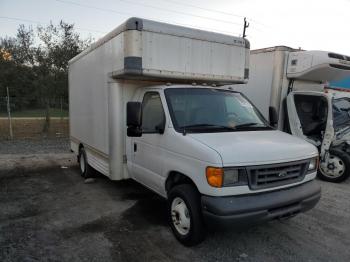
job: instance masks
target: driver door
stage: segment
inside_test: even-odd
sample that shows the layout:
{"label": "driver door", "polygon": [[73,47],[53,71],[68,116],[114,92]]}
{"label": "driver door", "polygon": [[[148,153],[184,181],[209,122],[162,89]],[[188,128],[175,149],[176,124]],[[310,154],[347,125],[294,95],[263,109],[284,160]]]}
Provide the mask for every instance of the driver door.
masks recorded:
{"label": "driver door", "polygon": [[133,178],[139,182],[157,192],[162,192],[162,186],[165,179],[162,175],[162,164],[163,162],[162,157],[164,156],[163,149],[163,145],[165,140],[164,136],[166,120],[163,106],[160,94],[157,90],[149,90],[142,94],[142,137],[134,137],[131,139],[132,157],[132,162]]}
{"label": "driver door", "polygon": [[[332,103],[331,99],[326,94],[319,92],[304,92],[296,91],[290,93],[287,97],[287,111],[290,129],[292,135],[299,137],[313,144],[318,147],[321,146],[321,152],[323,155],[325,151],[328,151],[334,135],[333,120],[332,107]],[[326,103],[326,108],[324,108],[326,116],[325,120],[325,126],[322,132],[322,139],[318,140],[313,139],[310,135],[305,133],[303,129],[302,121],[306,122],[306,124],[311,125],[312,119],[307,117],[307,115],[312,113],[313,108],[307,106],[307,104],[303,105],[302,103],[296,103],[297,96],[304,97],[307,99],[325,99]],[[305,114],[301,115],[303,111]],[[315,124],[315,128],[317,127]]]}

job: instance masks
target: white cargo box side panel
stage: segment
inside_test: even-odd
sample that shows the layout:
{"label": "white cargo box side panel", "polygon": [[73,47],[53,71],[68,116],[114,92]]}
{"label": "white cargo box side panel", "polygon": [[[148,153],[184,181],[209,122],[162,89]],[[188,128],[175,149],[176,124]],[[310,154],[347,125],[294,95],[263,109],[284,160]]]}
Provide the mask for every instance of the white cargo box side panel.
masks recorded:
{"label": "white cargo box side panel", "polygon": [[[112,68],[112,64],[119,61],[113,52],[118,52],[122,48],[120,39],[113,39],[113,41],[109,41],[83,56],[79,59],[70,64],[69,77],[70,125],[70,136],[104,154],[108,155],[108,74]],[[121,34],[115,38],[122,38]]]}
{"label": "white cargo box side panel", "polygon": [[154,76],[159,75],[165,78],[192,79],[194,80],[199,79],[203,81],[217,81],[240,82],[244,81],[245,68],[246,64],[246,48],[241,46],[225,44],[216,42],[195,39],[178,36],[142,31],[142,60],[143,74]]}
{"label": "white cargo box side panel", "polygon": [[250,59],[250,71],[249,80],[247,84],[243,85],[238,85],[234,86],[234,90],[241,92],[248,97],[248,98],[260,111],[266,119],[269,119],[269,110],[271,95],[274,70],[274,60],[275,52],[266,52],[264,53],[251,54]]}

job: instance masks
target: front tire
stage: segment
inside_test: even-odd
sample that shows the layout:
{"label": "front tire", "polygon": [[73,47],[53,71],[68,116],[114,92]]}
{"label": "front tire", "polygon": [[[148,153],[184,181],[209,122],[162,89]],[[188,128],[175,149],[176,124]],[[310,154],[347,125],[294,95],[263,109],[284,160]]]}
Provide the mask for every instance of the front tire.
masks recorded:
{"label": "front tire", "polygon": [[196,188],[189,184],[184,184],[173,187],[170,191],[168,197],[168,212],[169,222],[172,230],[175,236],[179,242],[186,246],[193,246],[200,243],[204,240],[206,231],[202,216],[200,201],[200,196]]}
{"label": "front tire", "polygon": [[78,160],[81,176],[84,178],[88,178],[92,176],[92,169],[90,165],[88,164],[87,157],[85,150],[82,146],[79,150]]}
{"label": "front tire", "polygon": [[350,175],[350,159],[348,155],[342,151],[338,149],[331,149],[329,152],[329,158],[327,163],[320,163],[320,165],[318,173],[318,177],[323,180],[325,181],[337,183],[341,182],[347,179]]}

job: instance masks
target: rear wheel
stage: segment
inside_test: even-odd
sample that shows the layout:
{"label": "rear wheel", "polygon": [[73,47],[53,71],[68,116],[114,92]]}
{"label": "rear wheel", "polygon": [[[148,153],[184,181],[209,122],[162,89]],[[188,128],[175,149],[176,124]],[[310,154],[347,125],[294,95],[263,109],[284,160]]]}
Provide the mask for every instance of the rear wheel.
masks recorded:
{"label": "rear wheel", "polygon": [[326,181],[338,183],[343,181],[349,177],[350,175],[350,159],[348,155],[342,151],[338,149],[331,149],[329,153],[329,157],[327,162],[321,162],[320,165],[318,173],[319,178]]}
{"label": "rear wheel", "polygon": [[189,184],[184,184],[176,186],[170,190],[168,197],[168,212],[169,222],[173,232],[178,241],[187,246],[192,246],[198,244],[204,240],[206,230],[203,221],[200,204],[200,197],[198,192],[195,187]]}
{"label": "rear wheel", "polygon": [[78,160],[79,165],[80,169],[81,176],[85,178],[91,177],[92,171],[92,169],[88,163],[86,153],[84,148],[82,146],[79,151]]}

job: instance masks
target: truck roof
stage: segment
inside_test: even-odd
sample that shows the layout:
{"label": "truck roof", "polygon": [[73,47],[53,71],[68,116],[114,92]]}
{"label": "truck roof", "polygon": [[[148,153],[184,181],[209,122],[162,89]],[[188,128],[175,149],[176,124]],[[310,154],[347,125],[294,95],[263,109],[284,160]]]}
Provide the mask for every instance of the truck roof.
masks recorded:
{"label": "truck roof", "polygon": [[194,39],[207,41],[240,46],[244,46],[249,49],[250,48],[250,44],[248,40],[244,38],[213,32],[202,30],[186,27],[159,22],[135,17],[130,18],[103,37],[94,43],[82,52],[70,60],[69,65],[84,56],[113,38],[124,31],[133,30],[155,32],[171,35],[184,37]]}
{"label": "truck roof", "polygon": [[306,50],[291,48],[293,47],[283,46],[275,46],[273,47],[262,48],[260,49],[251,50],[251,54],[265,53],[267,52],[284,51],[294,52],[295,51],[304,51]]}

